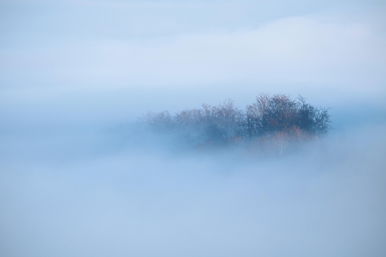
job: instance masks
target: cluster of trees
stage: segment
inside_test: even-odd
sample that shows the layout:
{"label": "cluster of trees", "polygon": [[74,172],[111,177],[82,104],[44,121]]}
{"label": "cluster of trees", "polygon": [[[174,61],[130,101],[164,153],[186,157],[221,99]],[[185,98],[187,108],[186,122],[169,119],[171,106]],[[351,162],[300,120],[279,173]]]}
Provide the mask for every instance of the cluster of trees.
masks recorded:
{"label": "cluster of trees", "polygon": [[298,138],[311,137],[319,135],[327,132],[329,125],[329,115],[326,109],[317,108],[309,104],[302,98],[293,99],[283,95],[276,95],[272,96],[259,96],[254,103],[247,105],[245,110],[239,110],[230,100],[217,106],[205,105],[198,109],[185,110],[172,115],[168,112],[164,112],[148,115],[146,121],[149,126],[159,132],[170,133],[180,136],[188,142],[197,145],[221,145],[242,142],[249,142],[268,137]]}

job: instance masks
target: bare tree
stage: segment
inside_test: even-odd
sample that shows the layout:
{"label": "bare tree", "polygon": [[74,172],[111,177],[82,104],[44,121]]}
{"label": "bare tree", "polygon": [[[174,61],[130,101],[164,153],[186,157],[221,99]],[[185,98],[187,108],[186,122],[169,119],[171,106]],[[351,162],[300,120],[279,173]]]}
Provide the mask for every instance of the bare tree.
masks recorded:
{"label": "bare tree", "polygon": [[148,124],[158,131],[171,131],[175,132],[193,144],[201,144],[220,145],[233,143],[250,140],[254,138],[265,137],[268,135],[276,135],[275,138],[297,137],[298,138],[302,135],[313,136],[326,133],[328,129],[330,120],[327,110],[317,108],[309,104],[301,97],[296,99],[292,99],[284,95],[280,95],[268,96],[265,95],[257,97],[255,103],[249,104],[243,112],[234,106],[233,102],[229,100],[217,106],[204,105],[199,109],[185,110],[171,116],[168,112],[162,112],[158,114],[152,114],[148,116]]}

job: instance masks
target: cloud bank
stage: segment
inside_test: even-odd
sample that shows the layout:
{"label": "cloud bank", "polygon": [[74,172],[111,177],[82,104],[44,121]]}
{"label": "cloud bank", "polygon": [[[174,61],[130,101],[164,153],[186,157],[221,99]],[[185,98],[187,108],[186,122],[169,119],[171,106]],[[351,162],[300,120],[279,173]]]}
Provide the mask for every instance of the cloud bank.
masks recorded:
{"label": "cloud bank", "polygon": [[[126,2],[85,1],[78,3],[64,1],[66,8],[60,9],[55,5],[42,1],[39,11],[21,9],[23,1],[13,5],[6,1],[4,5],[8,15],[2,19],[10,25],[2,27],[2,32],[7,37],[1,47],[2,85],[7,89],[17,87],[28,88],[83,88],[84,90],[122,88],[133,91],[143,88],[161,88],[165,90],[192,90],[197,87],[207,89],[211,87],[219,88],[226,87],[236,90],[240,84],[246,88],[255,86],[261,91],[277,92],[281,90],[303,92],[328,95],[332,92],[350,92],[351,97],[384,95],[385,51],[385,21],[381,16],[383,5],[379,4],[377,10],[374,3],[353,3],[350,8],[342,8],[345,2],[327,4],[331,8],[313,7],[300,11],[295,9],[300,3],[294,4],[294,8],[281,15],[258,19],[270,5],[231,1],[222,3],[214,2],[149,2],[143,3],[134,1]],[[274,7],[287,6],[282,0]],[[220,13],[215,16],[211,14],[217,7]],[[197,18],[202,12],[204,17],[202,22]],[[216,25],[215,19],[222,21]]]}
{"label": "cloud bank", "polygon": [[2,155],[2,171],[0,175],[0,199],[3,209],[0,215],[0,250],[4,256],[141,256],[257,256],[335,256],[340,257],[383,256],[385,252],[383,241],[385,228],[385,180],[383,155],[385,148],[384,125],[363,130],[335,135],[307,146],[296,153],[278,158],[244,157],[233,152],[205,155],[173,153],[162,150],[157,145],[147,148],[127,146],[119,151],[106,148],[102,152],[95,152],[95,143],[104,138],[100,134],[92,140],[71,136],[56,144],[49,135],[37,137],[43,147],[37,148],[36,142],[23,140],[22,151],[11,153],[8,147],[8,156]]}

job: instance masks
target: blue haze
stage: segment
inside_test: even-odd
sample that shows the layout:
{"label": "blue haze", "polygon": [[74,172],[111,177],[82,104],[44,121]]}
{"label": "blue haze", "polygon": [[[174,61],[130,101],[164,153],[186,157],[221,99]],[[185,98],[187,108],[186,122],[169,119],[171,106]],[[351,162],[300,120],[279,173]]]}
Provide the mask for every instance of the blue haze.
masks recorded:
{"label": "blue haze", "polygon": [[[380,257],[386,254],[384,241],[386,228],[385,198],[386,108],[386,30],[384,1],[311,1],[289,0],[259,1],[239,0],[182,1],[28,0],[0,0],[0,257],[101,257],[105,256],[172,257],[282,256],[311,257]],[[146,132],[135,135],[137,144],[130,142],[127,127],[148,112],[165,110],[176,111],[197,107],[204,103],[217,104],[231,97],[240,108],[251,102],[261,93],[274,94],[303,95],[310,103],[329,108],[332,120],[331,132],[325,137],[305,144],[297,151],[281,157],[245,156],[236,151],[204,154],[170,151],[159,141],[152,141]]]}

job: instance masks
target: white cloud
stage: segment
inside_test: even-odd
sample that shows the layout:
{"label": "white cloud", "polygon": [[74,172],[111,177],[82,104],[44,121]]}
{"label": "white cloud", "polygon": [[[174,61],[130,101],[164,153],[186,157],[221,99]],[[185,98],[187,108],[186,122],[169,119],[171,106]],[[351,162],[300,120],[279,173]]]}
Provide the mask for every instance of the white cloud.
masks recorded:
{"label": "white cloud", "polygon": [[[39,1],[45,8],[33,8],[15,9],[7,15],[1,28],[6,39],[0,44],[0,79],[3,104],[7,107],[22,102],[62,101],[59,96],[85,96],[94,95],[98,102],[108,95],[110,100],[105,102],[131,102],[141,109],[154,102],[154,95],[162,94],[164,101],[189,103],[196,105],[205,102],[217,102],[227,98],[246,103],[251,101],[253,96],[262,93],[283,93],[295,96],[299,94],[325,104],[333,98],[332,102],[363,100],[368,102],[377,99],[380,104],[386,95],[386,55],[385,51],[386,25],[381,9],[370,8],[372,3],[360,3],[367,8],[357,9],[358,2],[342,9],[331,3],[326,4],[331,10],[324,9],[318,5],[297,9],[303,5],[299,1],[285,13],[281,11],[287,5],[278,1],[279,5],[235,1],[195,3],[188,1],[176,3],[172,1],[142,2],[130,1],[119,7],[104,1],[89,1],[90,7],[81,3],[67,2],[66,7]],[[17,1],[21,6],[25,1]]]}
{"label": "white cloud", "polygon": [[[308,85],[317,90],[350,90],[357,93],[385,93],[386,69],[385,34],[371,23],[350,21],[324,16],[306,16],[281,19],[252,30],[199,34],[189,34],[153,39],[131,40],[79,40],[53,44],[48,47],[28,49],[24,52],[7,52],[3,54],[2,68],[9,71],[7,76],[16,77],[19,72],[23,71],[24,77],[20,84],[25,84],[26,78],[36,84],[56,84],[68,86],[90,85],[127,86],[163,87],[169,89],[184,87],[230,84],[259,85]],[[308,89],[299,87],[293,89],[299,91]]]}

